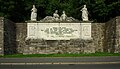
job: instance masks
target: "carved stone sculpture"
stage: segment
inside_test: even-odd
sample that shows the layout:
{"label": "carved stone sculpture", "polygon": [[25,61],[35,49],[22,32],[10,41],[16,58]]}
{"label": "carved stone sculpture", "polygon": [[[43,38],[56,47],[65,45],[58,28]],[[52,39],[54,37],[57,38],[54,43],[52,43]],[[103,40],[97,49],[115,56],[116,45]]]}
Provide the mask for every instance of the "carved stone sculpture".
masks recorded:
{"label": "carved stone sculpture", "polygon": [[63,13],[60,18],[61,21],[65,21],[67,17],[67,14],[66,16],[65,11],[63,11]]}
{"label": "carved stone sculpture", "polygon": [[37,8],[36,10],[35,5],[32,6],[34,7],[30,10],[32,11],[31,14],[31,21],[36,21],[37,19]]}
{"label": "carved stone sculpture", "polygon": [[82,20],[85,21],[89,21],[88,18],[88,12],[85,4],[84,7],[81,9],[82,13]]}
{"label": "carved stone sculpture", "polygon": [[67,15],[66,15],[64,10],[63,13],[59,19],[58,11],[57,9],[53,15],[53,17],[51,16],[47,16],[43,19],[39,21],[42,22],[58,22],[56,21],[61,22],[78,22],[80,21],[72,17],[67,17]]}
{"label": "carved stone sculpture", "polygon": [[53,16],[57,22],[59,19],[58,10],[56,10],[54,14],[53,15]]}

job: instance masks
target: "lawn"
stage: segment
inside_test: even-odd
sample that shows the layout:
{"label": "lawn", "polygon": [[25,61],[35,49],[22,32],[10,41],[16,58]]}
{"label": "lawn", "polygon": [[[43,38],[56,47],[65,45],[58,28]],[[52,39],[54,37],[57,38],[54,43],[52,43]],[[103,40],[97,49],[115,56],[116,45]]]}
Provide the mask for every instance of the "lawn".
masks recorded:
{"label": "lawn", "polygon": [[92,53],[90,54],[27,54],[29,55],[18,54],[8,55],[0,56],[2,58],[20,58],[33,57],[88,57],[101,56],[120,56],[120,53]]}

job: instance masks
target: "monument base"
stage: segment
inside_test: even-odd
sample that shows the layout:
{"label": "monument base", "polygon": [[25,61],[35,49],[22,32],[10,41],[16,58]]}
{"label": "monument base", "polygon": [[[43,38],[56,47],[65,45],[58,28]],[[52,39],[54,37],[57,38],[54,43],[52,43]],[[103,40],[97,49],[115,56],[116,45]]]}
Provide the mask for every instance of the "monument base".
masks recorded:
{"label": "monument base", "polygon": [[56,54],[60,53],[58,54],[70,53],[68,54],[73,53],[71,54],[80,53],[95,53],[95,48],[93,47],[93,43],[91,35],[91,21],[86,21],[81,22],[73,18],[69,17],[68,17],[66,21],[53,21],[55,20],[51,21],[51,20],[55,18],[52,17],[46,17],[42,20],[34,22],[28,21],[27,26],[27,30],[26,47],[24,49],[24,53],[22,54]]}
{"label": "monument base", "polygon": [[24,49],[24,53],[22,54],[62,54],[66,53],[71,54],[86,53],[95,53],[95,47],[94,49],[92,40],[84,40],[78,39],[72,40],[74,39],[68,40],[49,40],[35,39],[30,39],[26,41],[26,47]]}

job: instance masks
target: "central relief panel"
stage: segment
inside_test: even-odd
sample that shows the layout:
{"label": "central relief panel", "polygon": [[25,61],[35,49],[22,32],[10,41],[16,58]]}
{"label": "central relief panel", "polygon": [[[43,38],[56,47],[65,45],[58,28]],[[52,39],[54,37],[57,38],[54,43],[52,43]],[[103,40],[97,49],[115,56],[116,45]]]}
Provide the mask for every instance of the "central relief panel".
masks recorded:
{"label": "central relief panel", "polygon": [[75,39],[79,39],[81,36],[81,32],[79,31],[83,30],[81,28],[81,24],[79,23],[28,23],[27,32],[27,39],[37,39],[52,40],[66,40]]}

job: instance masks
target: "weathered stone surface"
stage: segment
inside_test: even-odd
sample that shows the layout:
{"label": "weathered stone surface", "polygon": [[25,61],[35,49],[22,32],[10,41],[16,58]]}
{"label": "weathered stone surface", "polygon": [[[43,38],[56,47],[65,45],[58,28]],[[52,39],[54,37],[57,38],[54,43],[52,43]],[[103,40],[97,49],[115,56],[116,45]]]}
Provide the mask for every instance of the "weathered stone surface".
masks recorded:
{"label": "weathered stone surface", "polygon": [[105,47],[105,51],[115,53],[119,53],[120,51],[120,17],[118,17],[120,16],[116,17],[113,19],[107,22],[105,26],[106,26],[106,32],[105,37],[106,35],[105,43],[106,43]]}
{"label": "weathered stone surface", "polygon": [[27,45],[27,47],[28,48],[24,49],[24,54],[47,54],[60,53],[58,54],[62,53],[60,54],[67,53],[95,53],[95,50],[93,46],[92,47],[92,43],[93,45],[92,40],[86,41],[88,40],[78,40],[80,39],[72,40],[57,40],[59,41],[56,40],[52,41],[54,40],[46,41],[48,40],[33,39],[32,40],[28,40],[26,41]]}
{"label": "weathered stone surface", "polygon": [[104,37],[105,32],[105,23],[92,23],[92,35],[93,41],[93,45],[95,49],[95,52],[103,52],[104,44],[105,35]]}
{"label": "weathered stone surface", "polygon": [[25,23],[16,23],[16,44],[18,53],[23,53],[24,47],[26,46],[25,41],[27,34],[27,24]]}

